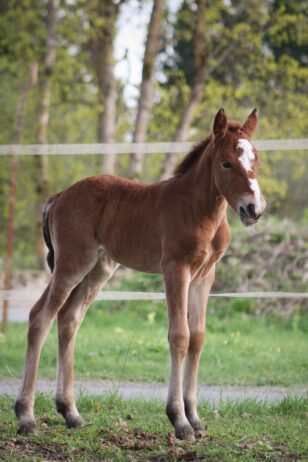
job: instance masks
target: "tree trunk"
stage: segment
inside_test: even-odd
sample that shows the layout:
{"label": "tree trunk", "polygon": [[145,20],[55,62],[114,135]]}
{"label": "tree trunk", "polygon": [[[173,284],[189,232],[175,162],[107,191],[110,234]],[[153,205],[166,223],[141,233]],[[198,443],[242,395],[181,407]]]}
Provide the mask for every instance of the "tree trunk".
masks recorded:
{"label": "tree trunk", "polygon": [[[56,29],[58,20],[59,0],[48,0],[47,15],[46,19],[47,33],[46,51],[44,59],[44,68],[39,83],[40,92],[38,114],[38,144],[47,144],[48,140],[48,129],[50,105],[51,98],[52,80],[56,57],[57,37]],[[36,196],[37,219],[36,228],[36,248],[38,267],[41,269],[46,267],[45,248],[42,232],[42,213],[43,207],[49,195],[48,160],[46,155],[34,156]]]}
{"label": "tree trunk", "polygon": [[[116,130],[116,84],[114,74],[113,44],[109,43],[104,47],[105,51],[101,55],[105,57],[101,61],[101,69],[99,81],[99,102],[103,109],[98,116],[98,142],[103,143],[114,143]],[[103,155],[102,170],[104,174],[114,174],[115,170],[116,158],[114,153],[110,153],[109,155]]]}
{"label": "tree trunk", "polygon": [[[150,112],[152,105],[152,98],[154,82],[155,60],[159,46],[159,32],[164,4],[164,0],[154,0],[153,7],[149,24],[143,63],[142,80],[139,100],[136,120],[133,138],[133,143],[143,143],[145,140],[149,122]],[[129,178],[138,179],[142,171],[144,155],[142,151],[131,154],[131,160],[129,170]]]}
{"label": "tree trunk", "polygon": [[[14,224],[15,216],[16,193],[18,166],[18,156],[16,155],[15,146],[20,144],[21,137],[23,126],[24,115],[27,98],[31,88],[35,85],[37,77],[37,63],[29,63],[29,78],[23,87],[22,92],[16,113],[15,131],[12,142],[13,142],[13,147],[11,159],[11,164],[10,185],[8,199],[8,213],[6,235],[6,252],[5,259],[4,282],[4,290],[9,290],[11,287],[11,280],[12,274],[11,267],[11,263],[13,251]],[[6,331],[8,323],[8,317],[9,301],[4,299],[3,303],[2,324],[2,331]]]}
{"label": "tree trunk", "polygon": [[[205,30],[206,0],[198,0],[198,7],[196,28],[194,38],[194,80],[190,95],[189,101],[183,111],[173,140],[180,142],[187,139],[189,131],[197,106],[200,101],[202,96],[206,73],[205,60]],[[176,163],[177,157],[176,153],[170,153],[166,158],[162,170],[161,179],[166,179],[171,175]]]}
{"label": "tree trunk", "polygon": [[[99,102],[102,108],[98,115],[98,142],[103,143],[112,143],[115,141],[116,123],[116,83],[114,75],[114,42],[116,27],[116,23],[119,12],[119,5],[112,0],[104,0],[96,3],[93,13],[97,15],[90,20],[92,31],[91,49],[92,57],[97,79],[99,95]],[[102,170],[104,174],[114,174],[115,170],[115,154],[103,155]],[[96,24],[97,18],[101,20]]]}

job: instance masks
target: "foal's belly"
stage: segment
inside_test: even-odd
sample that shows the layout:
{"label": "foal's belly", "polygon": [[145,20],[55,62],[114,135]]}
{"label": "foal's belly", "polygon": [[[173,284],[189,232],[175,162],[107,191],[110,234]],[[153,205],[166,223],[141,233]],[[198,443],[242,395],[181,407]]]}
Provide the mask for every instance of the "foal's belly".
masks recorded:
{"label": "foal's belly", "polygon": [[114,233],[106,235],[102,241],[102,243],[108,254],[113,260],[122,265],[137,271],[152,273],[161,273],[160,262],[161,264],[161,244],[159,239],[154,235],[149,235],[145,232],[139,232],[136,227],[130,230],[128,226],[120,229],[114,229]]}
{"label": "foal's belly", "polygon": [[137,259],[133,256],[127,255],[123,256],[123,255],[118,256],[110,253],[111,257],[118,263],[126,267],[137,271],[155,274],[161,274],[161,269],[160,264],[161,258],[150,258],[141,260]]}

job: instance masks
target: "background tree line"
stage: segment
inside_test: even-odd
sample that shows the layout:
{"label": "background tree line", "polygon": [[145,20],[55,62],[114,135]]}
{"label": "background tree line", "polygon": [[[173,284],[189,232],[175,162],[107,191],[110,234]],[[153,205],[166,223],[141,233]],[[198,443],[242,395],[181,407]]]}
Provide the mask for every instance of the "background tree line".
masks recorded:
{"label": "background tree line", "polygon": [[[118,22],[123,8],[131,9],[131,14],[136,14],[136,3],[141,14],[150,2],[131,0],[2,0],[0,7],[0,144],[9,144],[15,139],[18,115],[22,123],[19,127],[19,143],[81,143],[135,141],[199,140],[210,132],[214,115],[222,105],[228,114],[243,120],[251,108],[258,107],[261,113],[257,138],[290,138],[305,137],[307,132],[307,78],[308,4],[302,0],[181,0],[175,13],[168,0],[152,0],[145,41],[141,80],[135,105],[128,104],[125,94],[126,81],[115,77],[115,40],[119,30]],[[142,153],[119,156],[64,156],[52,158],[37,156],[20,158],[17,189],[14,265],[18,267],[43,267],[44,251],[40,229],[40,214],[42,205],[48,196],[84,176],[102,173],[114,173],[148,181],[165,178],[171,174],[178,157],[158,155],[144,157]],[[304,216],[308,193],[306,177],[308,159],[307,152],[289,152],[262,153],[261,182],[274,214],[299,219]],[[11,158],[2,156],[0,171],[0,253],[4,254]],[[38,74],[29,87],[29,70],[36,68]],[[123,50],[123,60],[128,58]]]}

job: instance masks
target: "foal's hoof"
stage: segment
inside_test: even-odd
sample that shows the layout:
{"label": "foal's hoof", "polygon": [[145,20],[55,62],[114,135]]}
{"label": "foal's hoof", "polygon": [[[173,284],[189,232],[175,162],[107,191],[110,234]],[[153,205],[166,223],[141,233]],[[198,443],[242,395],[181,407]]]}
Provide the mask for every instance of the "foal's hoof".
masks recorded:
{"label": "foal's hoof", "polygon": [[37,435],[38,433],[37,428],[35,422],[28,422],[24,423],[20,423],[20,425],[17,431],[18,434],[23,435],[28,435],[32,434]]}
{"label": "foal's hoof", "polygon": [[83,427],[84,423],[83,420],[79,414],[76,414],[76,409],[75,411],[70,409],[65,402],[60,399],[56,398],[56,407],[58,412],[61,413],[64,418],[66,422],[66,426],[69,428],[79,428]]}
{"label": "foal's hoof", "polygon": [[196,421],[190,421],[190,423],[194,431],[195,438],[199,439],[203,437],[206,433],[206,431],[202,424],[199,420],[194,420]]}
{"label": "foal's hoof", "polygon": [[194,430],[195,438],[198,439],[202,438],[206,433],[205,429],[201,426],[198,428],[197,428]]}
{"label": "foal's hoof", "polygon": [[175,434],[176,438],[180,439],[181,440],[194,441],[195,439],[195,433],[191,426],[185,425],[187,426],[181,427],[176,429]]}
{"label": "foal's hoof", "polygon": [[67,415],[66,420],[66,424],[68,428],[81,428],[84,426],[84,422],[81,416],[68,417]]}

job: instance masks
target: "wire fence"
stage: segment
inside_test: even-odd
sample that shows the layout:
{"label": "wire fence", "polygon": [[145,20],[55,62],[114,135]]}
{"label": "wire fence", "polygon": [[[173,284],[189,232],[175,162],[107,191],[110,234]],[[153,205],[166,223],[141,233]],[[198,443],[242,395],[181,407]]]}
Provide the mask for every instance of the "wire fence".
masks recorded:
{"label": "wire fence", "polygon": [[[96,154],[106,155],[115,154],[115,155],[135,153],[154,154],[160,153],[164,154],[173,153],[184,153],[190,150],[196,144],[193,142],[154,142],[152,143],[121,143],[107,144],[103,143],[89,144],[53,144],[5,145],[0,145],[0,155],[3,156],[15,154],[19,156],[36,155],[98,155]],[[257,140],[253,142],[255,148],[261,151],[296,150],[308,150],[308,137],[301,139],[283,139]]]}
{"label": "wire fence", "polygon": [[[151,300],[151,301],[160,300],[165,300],[166,298],[164,292],[138,292],[116,291],[102,291],[95,298],[96,301],[122,301]],[[308,299],[308,293],[300,292],[233,292],[231,293],[211,293],[209,297],[220,298],[257,298],[262,299],[266,298],[285,299]],[[11,302],[24,301],[33,302],[37,300],[42,293],[41,291],[19,290],[0,290],[0,301],[7,300]]]}
{"label": "wire fence", "polygon": [[[106,155],[113,154],[117,155],[137,153],[141,152],[145,154],[155,154],[184,153],[190,150],[194,146],[194,142],[156,142],[151,143],[121,143],[107,144],[103,143],[89,144],[48,144],[44,145],[40,144],[18,145],[0,145],[0,156],[9,156],[13,154],[19,156],[47,155],[51,156],[68,155]],[[254,146],[260,151],[299,150],[308,150],[308,138],[300,139],[283,139],[257,140],[253,142]],[[308,299],[308,292],[236,292],[232,293],[211,293],[209,297],[240,298],[247,298],[304,299]],[[147,292],[101,291],[97,296],[95,300],[165,300],[165,294],[161,292],[157,293]],[[22,290],[0,290],[0,301],[35,301],[42,293],[38,291]]]}

